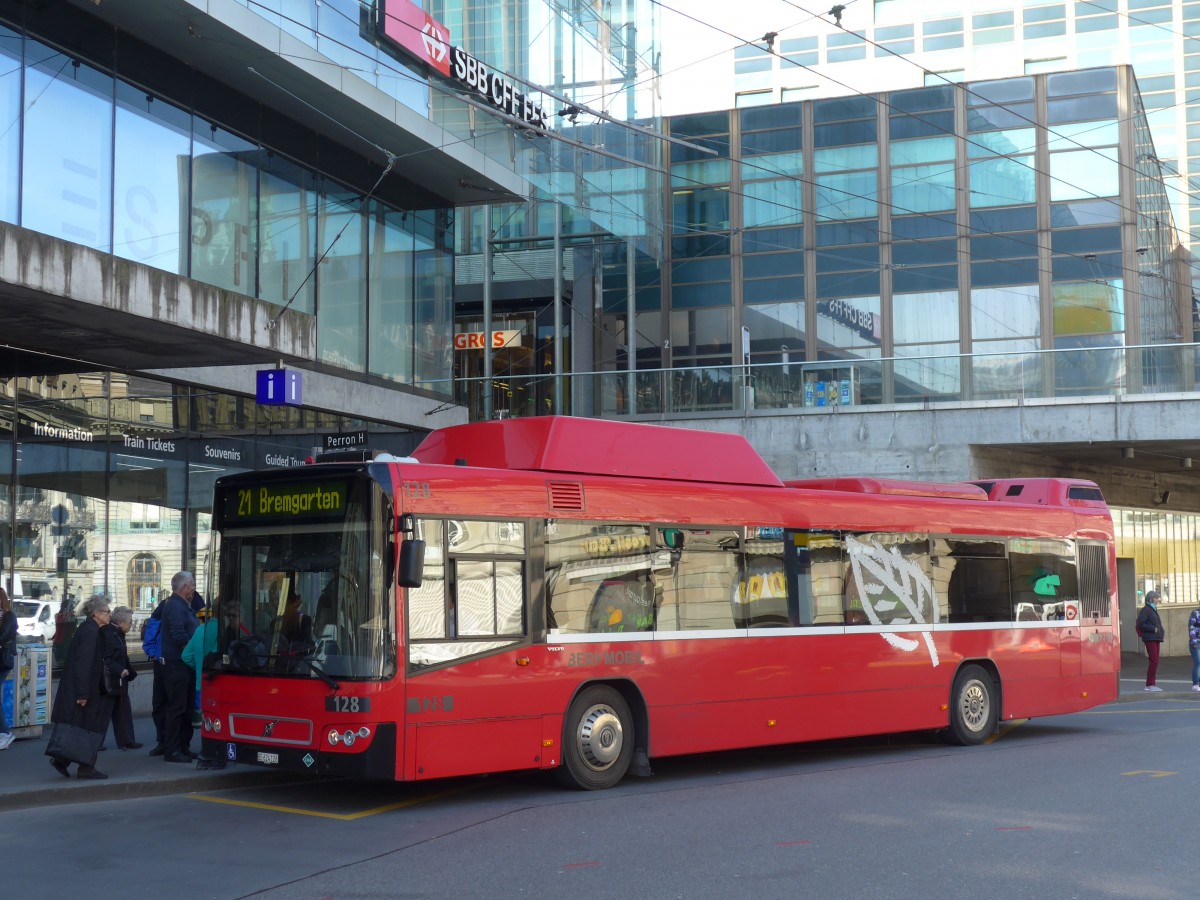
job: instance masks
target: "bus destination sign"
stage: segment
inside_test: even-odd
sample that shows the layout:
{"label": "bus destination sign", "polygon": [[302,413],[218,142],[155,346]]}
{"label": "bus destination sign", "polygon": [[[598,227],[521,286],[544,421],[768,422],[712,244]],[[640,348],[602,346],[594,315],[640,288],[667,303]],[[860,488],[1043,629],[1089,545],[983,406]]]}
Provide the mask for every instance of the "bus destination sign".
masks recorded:
{"label": "bus destination sign", "polygon": [[226,523],[298,519],[315,519],[341,516],[345,511],[348,492],[346,482],[323,482],[303,484],[273,484],[231,488],[226,496],[223,510]]}

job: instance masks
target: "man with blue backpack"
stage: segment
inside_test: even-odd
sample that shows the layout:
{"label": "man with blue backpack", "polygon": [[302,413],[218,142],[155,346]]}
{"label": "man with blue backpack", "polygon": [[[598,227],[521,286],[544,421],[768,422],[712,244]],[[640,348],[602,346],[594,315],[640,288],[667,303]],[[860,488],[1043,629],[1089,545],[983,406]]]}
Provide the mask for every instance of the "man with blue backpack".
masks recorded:
{"label": "man with blue backpack", "polygon": [[[162,756],[165,752],[164,736],[166,716],[166,692],[165,667],[162,648],[162,612],[169,595],[165,592],[144,627],[142,639],[142,648],[147,658],[152,662],[153,668],[152,697],[152,720],[155,726],[156,738],[155,747],[150,751],[149,756]],[[205,602],[199,591],[193,591],[190,605],[194,613],[204,608]]]}
{"label": "man with blue backpack", "polygon": [[156,733],[155,747],[150,751],[149,756],[162,756],[164,751],[163,739],[165,700],[161,643],[161,618],[166,596],[163,596],[144,626],[142,638],[142,649],[153,666],[152,701],[152,718]]}

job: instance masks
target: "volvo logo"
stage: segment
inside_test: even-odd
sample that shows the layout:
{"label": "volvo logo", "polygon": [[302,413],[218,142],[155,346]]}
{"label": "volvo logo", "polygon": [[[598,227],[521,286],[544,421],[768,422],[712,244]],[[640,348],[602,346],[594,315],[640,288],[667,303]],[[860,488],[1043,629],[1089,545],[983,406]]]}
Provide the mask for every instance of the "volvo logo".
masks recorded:
{"label": "volvo logo", "polygon": [[268,737],[272,736],[273,730],[278,721],[279,720],[273,720],[266,724],[263,730],[262,737]]}

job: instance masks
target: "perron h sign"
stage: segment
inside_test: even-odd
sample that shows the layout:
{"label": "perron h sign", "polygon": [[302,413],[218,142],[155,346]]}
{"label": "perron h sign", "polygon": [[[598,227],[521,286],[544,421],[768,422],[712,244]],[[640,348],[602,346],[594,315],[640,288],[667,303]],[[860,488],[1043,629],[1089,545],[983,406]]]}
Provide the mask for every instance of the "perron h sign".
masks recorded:
{"label": "perron h sign", "polygon": [[283,369],[257,370],[257,383],[256,398],[259,405],[298,405],[302,404],[301,375],[299,371]]}

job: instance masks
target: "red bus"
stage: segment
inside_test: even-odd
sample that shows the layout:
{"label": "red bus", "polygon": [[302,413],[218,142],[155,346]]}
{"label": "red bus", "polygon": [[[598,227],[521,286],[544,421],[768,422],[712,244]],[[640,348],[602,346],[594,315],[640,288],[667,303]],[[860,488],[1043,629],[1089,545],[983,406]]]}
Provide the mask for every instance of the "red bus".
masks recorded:
{"label": "red bus", "polygon": [[934,728],[960,745],[983,742],[1006,720],[1070,713],[1115,700],[1118,690],[1119,651],[1113,524],[1099,489],[1090,482],[1057,478],[935,485],[864,477],[782,482],[741,436],[577,418],[544,417],[456,426],[431,433],[409,458],[389,457],[223,477],[215,492],[211,596],[223,625],[202,695],[204,750],[221,758],[282,769],[408,781],[523,769],[553,769],[571,786],[592,790],[613,786],[628,772],[648,776],[653,757]]}

